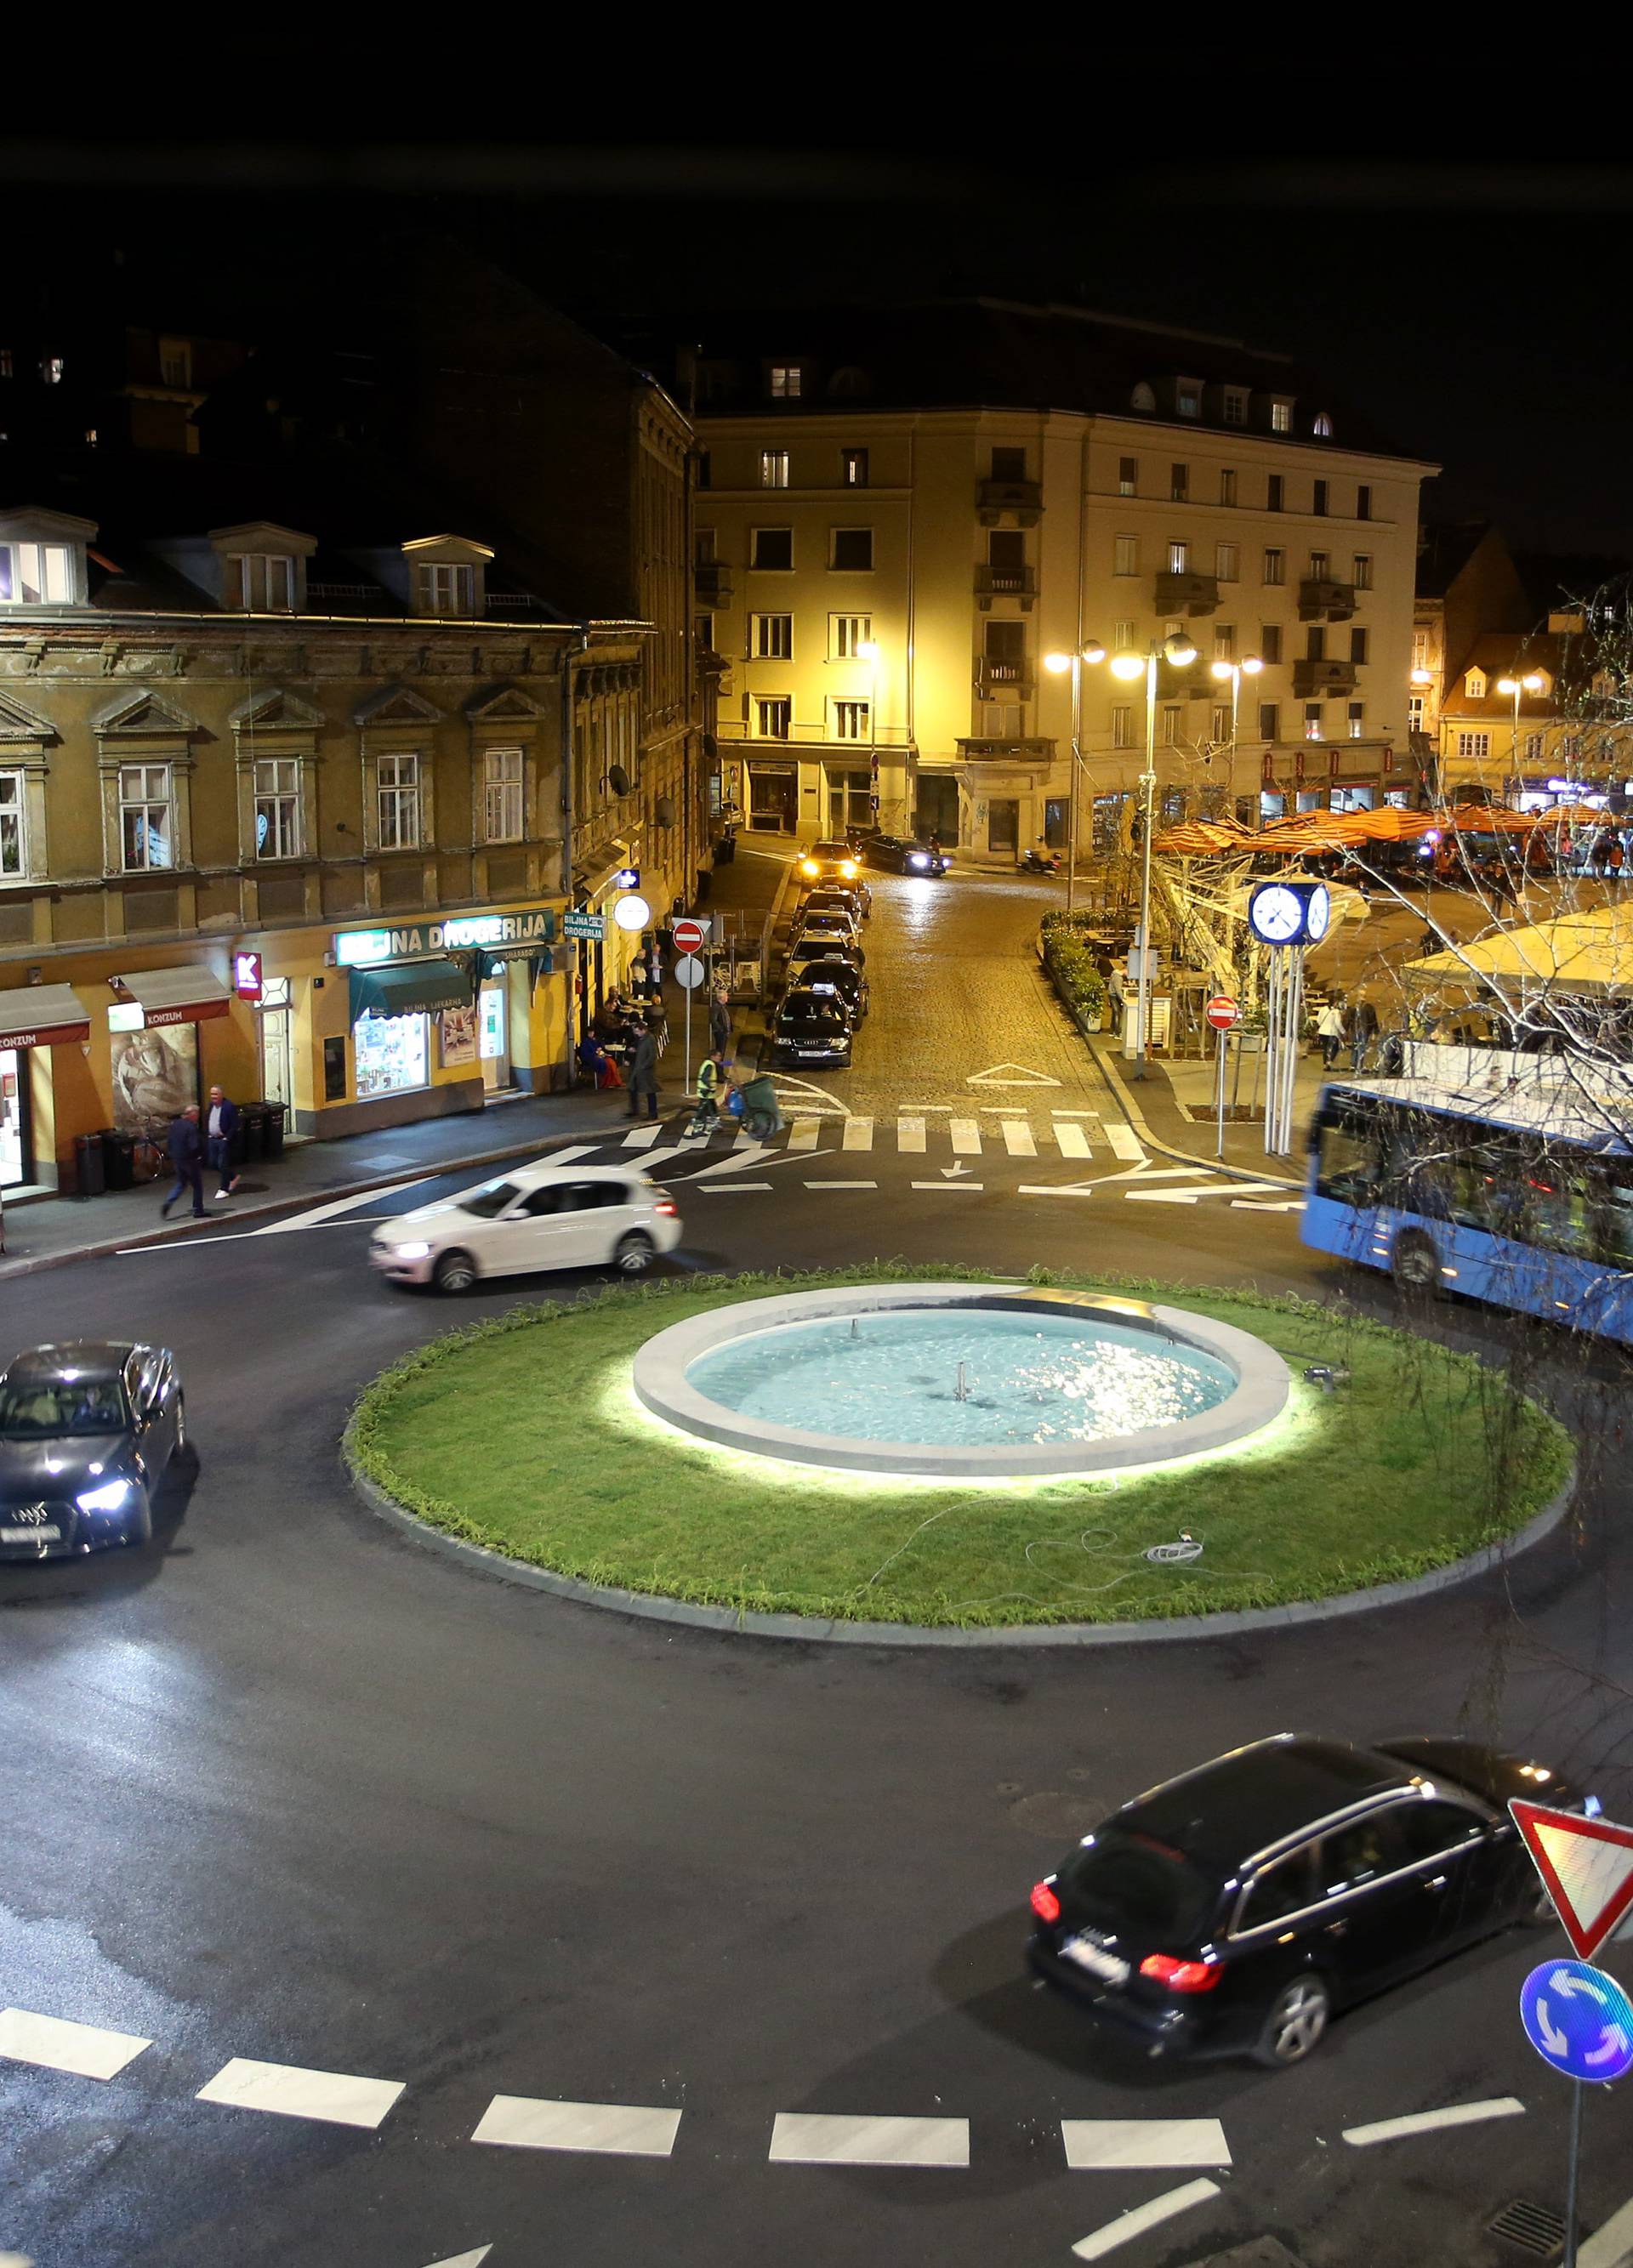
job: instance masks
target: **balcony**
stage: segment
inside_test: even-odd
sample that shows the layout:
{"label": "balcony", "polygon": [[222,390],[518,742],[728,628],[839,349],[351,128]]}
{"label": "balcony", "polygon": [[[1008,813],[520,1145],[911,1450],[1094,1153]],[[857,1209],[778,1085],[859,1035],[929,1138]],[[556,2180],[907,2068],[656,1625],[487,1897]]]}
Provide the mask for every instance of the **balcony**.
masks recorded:
{"label": "balcony", "polygon": [[700,607],[711,608],[724,608],[731,603],[733,593],[732,570],[721,562],[699,562],[694,568],[696,603]]}
{"label": "balcony", "polygon": [[958,738],[954,740],[959,762],[984,759],[1044,765],[1053,763],[1056,741],[1046,738]]}
{"label": "balcony", "polygon": [[1016,570],[1000,570],[983,563],[975,567],[974,589],[981,611],[989,611],[994,597],[1011,597],[1019,599],[1023,612],[1032,611],[1037,593],[1036,571],[1031,566]]}
{"label": "balcony", "polygon": [[1298,609],[1300,621],[1347,621],[1354,615],[1356,609],[1356,593],[1354,585],[1314,578],[1304,578],[1299,583]]}
{"label": "balcony", "polygon": [[1178,615],[1203,616],[1216,612],[1219,603],[1217,576],[1189,571],[1178,572],[1164,571],[1156,577],[1156,610],[1161,615],[1171,617]]}
{"label": "balcony", "polygon": [[1003,481],[989,479],[978,482],[977,507],[979,524],[986,526],[995,526],[1004,513],[1016,513],[1022,526],[1035,526],[1042,511],[1041,483],[1029,481]]}
{"label": "balcony", "polygon": [[975,689],[979,698],[1012,702],[1031,699],[1034,689],[1030,662],[990,659],[983,658],[976,662]]}
{"label": "balcony", "polygon": [[785,733],[760,733],[753,721],[738,718],[720,718],[716,726],[716,737],[721,743],[751,741],[768,750],[778,747],[820,747],[843,750],[860,756],[865,762],[869,749],[911,748],[914,743],[905,725],[881,723],[874,732],[842,736],[828,726],[818,723],[792,722]]}
{"label": "balcony", "polygon": [[1312,699],[1353,695],[1357,687],[1357,664],[1344,659],[1300,659],[1293,663],[1293,692],[1297,698]]}

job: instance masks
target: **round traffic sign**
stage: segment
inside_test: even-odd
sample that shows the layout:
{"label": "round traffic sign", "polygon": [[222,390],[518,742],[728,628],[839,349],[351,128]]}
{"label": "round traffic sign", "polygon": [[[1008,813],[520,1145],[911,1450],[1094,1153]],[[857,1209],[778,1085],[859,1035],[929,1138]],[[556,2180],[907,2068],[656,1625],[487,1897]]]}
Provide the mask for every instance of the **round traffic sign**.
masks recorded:
{"label": "round traffic sign", "polygon": [[705,980],[706,973],[706,963],[700,959],[686,954],[676,961],[674,973],[676,983],[685,990],[689,991],[698,988]]}
{"label": "round traffic sign", "polygon": [[674,921],[672,933],[676,950],[682,954],[692,954],[700,949],[705,942],[706,932],[704,925],[694,918],[683,918]]}
{"label": "round traffic sign", "polygon": [[1529,1974],[1521,1988],[1520,2008],[1526,2034],[1539,2054],[1555,2068],[1578,2080],[1607,2082],[1622,2077],[1633,2065],[1633,2004],[1618,1981],[1587,1963],[1568,1959],[1544,1962]]}
{"label": "round traffic sign", "polygon": [[1207,1020],[1211,1027],[1223,1031],[1230,1028],[1239,1021],[1241,1012],[1238,1002],[1233,996],[1219,994],[1208,998],[1205,1011]]}

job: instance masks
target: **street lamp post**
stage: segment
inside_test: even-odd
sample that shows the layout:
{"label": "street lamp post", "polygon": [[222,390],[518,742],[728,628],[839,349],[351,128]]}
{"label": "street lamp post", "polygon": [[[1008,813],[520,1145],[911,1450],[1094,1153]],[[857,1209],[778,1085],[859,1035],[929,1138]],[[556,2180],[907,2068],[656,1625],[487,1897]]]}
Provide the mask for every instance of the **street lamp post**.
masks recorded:
{"label": "street lamp post", "polygon": [[1082,665],[1097,665],[1106,659],[1105,648],[1097,640],[1090,640],[1072,653],[1052,652],[1044,657],[1044,666],[1056,675],[1069,670],[1071,677],[1072,717],[1071,740],[1073,761],[1068,818],[1067,912],[1069,917],[1075,909],[1078,833],[1078,815],[1083,769],[1081,744],[1082,725]]}
{"label": "street lamp post", "polygon": [[1188,667],[1196,659],[1197,648],[1183,632],[1174,631],[1160,642],[1153,641],[1144,657],[1130,651],[1112,657],[1112,674],[1127,681],[1144,674],[1146,695],[1145,769],[1142,777],[1142,865],[1139,939],[1140,960],[1137,1001],[1135,1079],[1144,1080],[1148,1074],[1151,960],[1150,931],[1150,876],[1156,779],[1156,721],[1158,664],[1164,659],[1176,668]]}
{"label": "street lamp post", "polygon": [[1518,751],[1519,715],[1522,695],[1540,693],[1543,688],[1545,681],[1540,674],[1533,672],[1519,675],[1505,675],[1498,680],[1496,688],[1499,693],[1511,696],[1513,704],[1511,744],[1511,777],[1518,784],[1520,777]]}
{"label": "street lamp post", "polygon": [[1233,768],[1236,752],[1240,684],[1243,676],[1255,677],[1262,671],[1263,662],[1256,657],[1247,655],[1239,661],[1217,659],[1211,665],[1211,673],[1216,680],[1222,681],[1228,678],[1230,683],[1230,758]]}
{"label": "street lamp post", "polygon": [[859,658],[868,661],[870,668],[870,693],[868,707],[869,728],[869,782],[870,815],[876,828],[881,824],[880,800],[878,791],[877,701],[878,666],[880,649],[878,643],[871,638],[859,643],[856,650]]}

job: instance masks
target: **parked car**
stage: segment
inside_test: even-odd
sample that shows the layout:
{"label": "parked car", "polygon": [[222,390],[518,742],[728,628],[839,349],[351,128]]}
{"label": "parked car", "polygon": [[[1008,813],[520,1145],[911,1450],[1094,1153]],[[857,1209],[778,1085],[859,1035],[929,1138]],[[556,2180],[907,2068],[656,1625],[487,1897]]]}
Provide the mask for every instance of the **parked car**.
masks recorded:
{"label": "parked car", "polygon": [[772,1023],[772,1061],[783,1064],[813,1064],[828,1068],[846,1068],[852,1060],[853,1022],[836,993],[802,986],[789,990],[780,1005]]}
{"label": "parked car", "polygon": [[1165,1783],[1127,1804],[1032,1890],[1031,1962],[1042,1976],[1083,2002],[1091,2016],[1156,2055],[1247,2056],[1274,2068],[1297,2063],[1315,2048],[1332,2014],[1507,1926],[1548,1920],[1548,1903],[1504,1806],[1516,1796],[1575,1809],[1582,1800],[1555,1771],[1455,1737],[1411,1737],[1366,1747],[1284,1734],[1248,1745]]}
{"label": "parked car", "polygon": [[805,886],[825,880],[854,881],[861,870],[858,856],[847,839],[830,839],[817,842],[794,856],[795,878]]}
{"label": "parked car", "polygon": [[848,883],[824,883],[812,887],[804,899],[799,910],[802,916],[816,911],[837,911],[844,913],[859,921],[864,921],[871,917],[872,894],[860,880]]}
{"label": "parked car", "polygon": [[791,932],[791,947],[821,940],[861,950],[860,924],[849,915],[830,910],[820,910],[808,915],[796,916]]}
{"label": "parked car", "polygon": [[0,1558],[33,1560],[72,1556],[115,1543],[146,1543],[152,1534],[152,1506],[165,1471],[188,1447],[184,1395],[174,1357],[166,1349],[123,1342],[79,1341],[44,1346],[16,1357],[0,1377]]}
{"label": "parked car", "polygon": [[853,960],[828,954],[820,946],[813,947],[809,956],[801,954],[791,956],[787,980],[788,989],[803,988],[821,992],[831,990],[838,993],[854,1025],[861,1020],[868,1012],[868,986],[865,974]]}
{"label": "parked car", "polygon": [[370,1242],[372,1265],[394,1281],[426,1284],[449,1294],[466,1291],[478,1278],[561,1268],[611,1266],[626,1275],[639,1275],[680,1241],[682,1228],[676,1204],[649,1176],[622,1167],[556,1167],[547,1160],[516,1167],[456,1197],[418,1207],[378,1226]]}
{"label": "parked car", "polygon": [[865,838],[861,847],[862,858],[868,865],[918,876],[942,876],[950,870],[953,861],[946,851],[932,850],[927,843],[917,838],[879,833]]}

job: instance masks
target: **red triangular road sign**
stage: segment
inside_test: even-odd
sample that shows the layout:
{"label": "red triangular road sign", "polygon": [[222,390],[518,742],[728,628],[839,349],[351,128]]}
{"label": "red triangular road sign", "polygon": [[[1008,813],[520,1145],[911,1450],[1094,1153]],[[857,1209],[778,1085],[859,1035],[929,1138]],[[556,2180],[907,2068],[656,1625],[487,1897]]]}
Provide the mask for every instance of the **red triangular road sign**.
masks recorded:
{"label": "red triangular road sign", "polygon": [[1633,1829],[1516,1799],[1508,1806],[1578,1958],[1588,1962],[1633,1905]]}

